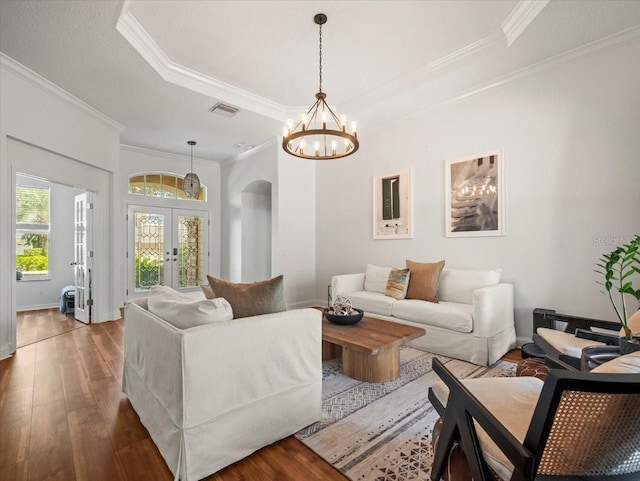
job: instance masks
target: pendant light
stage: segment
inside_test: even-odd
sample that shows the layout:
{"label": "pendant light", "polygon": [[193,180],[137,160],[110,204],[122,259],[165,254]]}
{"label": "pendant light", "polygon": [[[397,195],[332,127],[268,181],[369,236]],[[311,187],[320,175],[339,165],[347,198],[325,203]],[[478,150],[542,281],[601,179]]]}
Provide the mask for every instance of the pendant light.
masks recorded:
{"label": "pendant light", "polygon": [[197,175],[193,171],[193,147],[197,143],[194,141],[187,141],[188,145],[190,145],[191,149],[191,157],[190,172],[185,175],[183,182],[183,190],[187,198],[197,198],[200,190],[200,181]]}
{"label": "pendant light", "polygon": [[316,159],[320,160],[341,158],[355,153],[360,146],[357,137],[356,122],[351,123],[351,132],[347,132],[346,125],[347,121],[345,114],[338,117],[326,102],[326,94],[322,90],[322,25],[326,23],[327,15],[320,13],[314,16],[314,21],[319,27],[319,91],[315,95],[316,101],[303,118],[297,125],[293,126],[293,121],[289,120],[283,131],[283,140],[282,147],[288,153],[297,157],[309,159]]}

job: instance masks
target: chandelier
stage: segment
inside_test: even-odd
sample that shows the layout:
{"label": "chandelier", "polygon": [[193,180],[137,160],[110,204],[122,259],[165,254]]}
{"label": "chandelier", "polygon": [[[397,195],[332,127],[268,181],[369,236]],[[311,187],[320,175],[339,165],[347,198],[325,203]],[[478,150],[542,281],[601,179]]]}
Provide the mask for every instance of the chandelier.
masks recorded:
{"label": "chandelier", "polygon": [[319,91],[315,95],[316,101],[299,123],[294,127],[292,119],[288,121],[288,125],[283,130],[283,140],[282,147],[288,153],[300,158],[325,160],[345,157],[352,154],[358,150],[359,144],[355,122],[351,122],[351,132],[347,132],[346,127],[347,120],[345,114],[338,117],[326,102],[326,94],[322,90],[322,26],[327,20],[327,15],[319,13],[314,16],[314,21],[319,27]]}
{"label": "chandelier", "polygon": [[188,141],[187,143],[191,148],[191,157],[190,172],[185,175],[183,182],[183,190],[187,198],[197,198],[200,190],[200,181],[197,175],[193,171],[193,147],[197,143],[194,141]]}

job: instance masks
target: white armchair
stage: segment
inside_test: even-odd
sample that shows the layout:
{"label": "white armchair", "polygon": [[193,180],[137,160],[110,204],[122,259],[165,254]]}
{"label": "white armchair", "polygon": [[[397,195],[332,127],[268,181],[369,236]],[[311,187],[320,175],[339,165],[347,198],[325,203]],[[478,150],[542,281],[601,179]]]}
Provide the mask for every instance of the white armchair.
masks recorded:
{"label": "white armchair", "polygon": [[269,444],[294,433],[321,418],[321,312],[312,308],[211,323],[183,330],[177,328],[147,310],[146,299],[137,299],[128,304],[125,311],[125,353],[123,389],[172,472],[183,481],[193,481],[203,478]]}

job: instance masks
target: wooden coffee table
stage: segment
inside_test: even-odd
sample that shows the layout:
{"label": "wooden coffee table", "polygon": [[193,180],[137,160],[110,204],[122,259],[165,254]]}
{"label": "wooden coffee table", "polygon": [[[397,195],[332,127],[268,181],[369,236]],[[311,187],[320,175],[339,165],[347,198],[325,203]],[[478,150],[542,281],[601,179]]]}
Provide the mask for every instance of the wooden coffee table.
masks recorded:
{"label": "wooden coffee table", "polygon": [[365,316],[360,322],[354,325],[343,326],[330,323],[323,316],[322,333],[323,344],[322,361],[342,356],[343,370],[346,375],[354,379],[367,382],[382,382],[394,380],[400,375],[400,346],[403,342],[417,338],[427,333],[424,329]]}

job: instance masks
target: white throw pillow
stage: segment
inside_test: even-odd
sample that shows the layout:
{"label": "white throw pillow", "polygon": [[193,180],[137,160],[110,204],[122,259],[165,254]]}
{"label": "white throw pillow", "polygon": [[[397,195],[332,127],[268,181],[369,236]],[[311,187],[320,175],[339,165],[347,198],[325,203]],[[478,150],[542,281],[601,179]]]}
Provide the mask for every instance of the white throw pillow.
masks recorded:
{"label": "white throw pillow", "polygon": [[366,270],[364,287],[365,291],[376,292],[384,294],[386,289],[388,279],[392,268],[390,267],[382,267],[368,264]]}
{"label": "white throw pillow", "polygon": [[455,302],[468,304],[472,304],[472,295],[474,290],[480,288],[499,283],[501,269],[481,270],[448,269],[446,268],[441,271],[438,293],[438,299],[441,301]]}
{"label": "white throw pillow", "polygon": [[186,295],[166,286],[153,286],[150,291],[148,298],[148,310],[179,329],[186,329],[200,325],[221,321],[233,320],[233,313],[231,305],[223,298],[194,300],[192,296]]}

